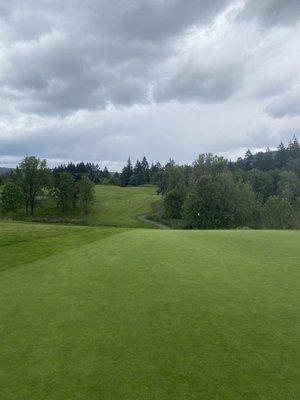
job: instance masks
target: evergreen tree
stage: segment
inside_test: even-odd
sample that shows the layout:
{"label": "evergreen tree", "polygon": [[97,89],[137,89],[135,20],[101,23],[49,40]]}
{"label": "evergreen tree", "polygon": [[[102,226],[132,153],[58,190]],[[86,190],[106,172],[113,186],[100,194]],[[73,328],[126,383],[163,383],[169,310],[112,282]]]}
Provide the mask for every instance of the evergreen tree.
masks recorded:
{"label": "evergreen tree", "polygon": [[111,177],[109,172],[106,166],[105,167],[102,173],[102,177],[105,179],[110,179],[110,177]]}
{"label": "evergreen tree", "polygon": [[287,149],[288,151],[288,157],[297,158],[299,158],[300,156],[300,148],[299,143],[295,135],[294,135],[292,140],[290,141]]}
{"label": "evergreen tree", "polygon": [[115,185],[119,186],[120,184],[120,174],[118,172],[114,172],[116,173],[113,173],[111,177],[110,182],[111,185]]}
{"label": "evergreen tree", "polygon": [[255,159],[253,167],[258,169],[262,171],[267,171],[271,170],[274,166],[273,159],[273,153],[269,150],[271,149],[267,148],[266,152],[259,152],[255,155]]}
{"label": "evergreen tree", "polygon": [[152,163],[149,171],[150,177],[150,182],[153,184],[157,184],[163,171],[163,169],[160,163],[159,162],[155,164]]}
{"label": "evergreen tree", "polygon": [[130,184],[133,185],[137,185],[135,186],[142,185],[144,182],[144,173],[143,168],[141,162],[137,159],[136,163],[133,170],[133,174],[131,177]]}
{"label": "evergreen tree", "polygon": [[148,162],[145,156],[144,156],[141,163],[143,174],[143,184],[149,183],[150,179],[149,163]]}
{"label": "evergreen tree", "polygon": [[120,180],[121,186],[128,186],[130,182],[130,178],[132,177],[133,173],[133,169],[132,164],[130,158],[128,158],[127,165],[125,166],[124,167],[120,175]]}
{"label": "evergreen tree", "polygon": [[245,155],[244,162],[244,168],[247,170],[251,170],[249,169],[253,168],[254,161],[254,157],[250,150],[248,149]]}
{"label": "evergreen tree", "polygon": [[281,169],[285,167],[287,162],[288,154],[287,150],[282,142],[281,142],[278,147],[275,156],[275,167]]}

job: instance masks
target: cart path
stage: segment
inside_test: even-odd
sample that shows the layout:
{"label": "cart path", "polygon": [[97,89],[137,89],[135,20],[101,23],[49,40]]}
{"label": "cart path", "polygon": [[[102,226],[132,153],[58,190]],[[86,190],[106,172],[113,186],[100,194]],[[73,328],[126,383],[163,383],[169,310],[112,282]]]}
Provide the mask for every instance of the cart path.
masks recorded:
{"label": "cart path", "polygon": [[137,216],[137,219],[143,222],[149,223],[150,224],[160,229],[170,229],[170,227],[162,223],[148,219],[147,216],[148,215],[142,214]]}

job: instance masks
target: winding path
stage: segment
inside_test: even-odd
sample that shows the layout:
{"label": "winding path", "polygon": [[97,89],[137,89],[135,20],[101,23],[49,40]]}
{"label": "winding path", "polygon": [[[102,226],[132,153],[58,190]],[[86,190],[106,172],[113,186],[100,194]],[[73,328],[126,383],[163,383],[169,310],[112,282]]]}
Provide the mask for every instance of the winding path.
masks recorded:
{"label": "winding path", "polygon": [[148,215],[142,214],[137,216],[137,219],[143,222],[149,223],[150,224],[160,229],[170,229],[170,227],[162,223],[148,219],[147,216]]}

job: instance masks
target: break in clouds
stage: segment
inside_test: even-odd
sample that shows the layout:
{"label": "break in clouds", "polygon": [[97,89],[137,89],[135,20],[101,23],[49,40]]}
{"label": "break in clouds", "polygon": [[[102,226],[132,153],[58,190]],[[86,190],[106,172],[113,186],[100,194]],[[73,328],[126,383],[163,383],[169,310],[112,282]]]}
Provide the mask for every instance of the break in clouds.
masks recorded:
{"label": "break in clouds", "polygon": [[166,161],[170,156],[179,162],[190,162],[201,152],[213,152],[234,158],[244,153],[247,148],[255,150],[268,146],[275,147],[281,140],[286,141],[299,132],[300,112],[300,2],[296,0],[96,0],[56,0],[0,0],[0,164],[9,166],[14,165],[25,155],[33,154],[48,159],[51,165],[70,160],[98,162],[117,170],[130,154],[133,159],[146,155],[150,161]]}

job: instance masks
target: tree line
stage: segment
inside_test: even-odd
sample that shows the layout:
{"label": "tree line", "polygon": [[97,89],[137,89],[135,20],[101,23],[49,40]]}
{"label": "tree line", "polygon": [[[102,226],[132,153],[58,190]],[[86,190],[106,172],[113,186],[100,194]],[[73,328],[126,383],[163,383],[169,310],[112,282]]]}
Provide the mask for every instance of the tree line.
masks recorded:
{"label": "tree line", "polygon": [[181,220],[184,227],[205,229],[220,228],[250,227],[255,228],[265,227],[274,228],[285,228],[300,227],[300,149],[298,141],[295,136],[286,147],[282,142],[276,151],[267,150],[253,154],[248,150],[244,158],[240,158],[235,162],[229,161],[222,157],[215,156],[211,154],[203,154],[191,165],[176,165],[173,160],[167,164],[160,175],[158,190],[163,196],[165,213],[165,218]]}
{"label": "tree line", "polygon": [[35,157],[26,157],[5,179],[5,184],[2,191],[2,205],[5,210],[13,211],[23,207],[28,215],[32,215],[39,200],[50,197],[55,200],[57,206],[63,213],[76,211],[88,213],[94,200],[94,184],[110,184],[122,186],[134,186],[152,184],[157,186],[157,192],[163,196],[164,210],[164,218],[170,221],[177,220],[181,222],[181,226],[188,228],[232,228],[240,226],[282,228],[300,227],[300,149],[298,140],[295,136],[286,147],[282,142],[274,152],[269,149],[252,154],[249,149],[244,156],[232,161],[209,153],[201,154],[192,165],[177,165],[172,159],[164,166],[158,163],[150,165],[145,156],[133,165],[130,157],[121,172],[110,173],[107,168],[101,170],[97,164],[84,163],[61,165],[51,170],[47,168],[46,161]]}
{"label": "tree line", "polygon": [[146,157],[144,156],[141,161],[138,159],[134,166],[129,157],[127,163],[124,167],[121,172],[110,172],[106,166],[102,171],[98,164],[81,162],[76,164],[75,163],[63,164],[53,169],[53,174],[56,175],[61,172],[67,172],[73,175],[74,179],[77,180],[83,175],[87,176],[90,180],[96,184],[109,184],[121,186],[135,186],[147,184],[157,184],[158,174],[163,168],[160,163],[153,164],[149,165]]}
{"label": "tree line", "polygon": [[157,184],[160,178],[160,174],[162,173],[164,169],[158,161],[155,165],[152,163],[150,167],[145,155],[140,162],[138,158],[134,166],[133,165],[129,157],[127,163],[123,168],[120,174],[117,175],[118,181],[119,186],[136,186],[148,184]]}
{"label": "tree line", "polygon": [[66,172],[72,175],[75,181],[77,181],[84,175],[88,177],[93,183],[98,184],[107,184],[111,183],[111,180],[113,176],[113,173],[109,172],[106,166],[102,171],[98,164],[81,162],[76,164],[71,162],[66,165],[62,164],[56,167],[52,171],[54,176],[58,175],[59,173]]}
{"label": "tree line", "polygon": [[27,216],[32,216],[39,200],[44,199],[49,197],[54,199],[58,209],[65,213],[69,210],[88,213],[94,200],[94,184],[87,175],[78,173],[75,178],[73,174],[67,171],[51,170],[47,167],[46,161],[33,156],[25,158],[13,171],[11,171],[6,179],[2,192],[1,200],[3,209],[7,211],[15,211],[23,207]]}

